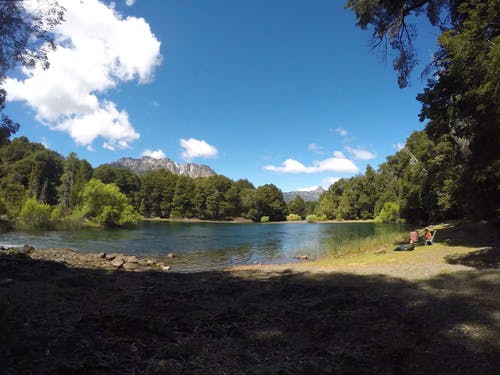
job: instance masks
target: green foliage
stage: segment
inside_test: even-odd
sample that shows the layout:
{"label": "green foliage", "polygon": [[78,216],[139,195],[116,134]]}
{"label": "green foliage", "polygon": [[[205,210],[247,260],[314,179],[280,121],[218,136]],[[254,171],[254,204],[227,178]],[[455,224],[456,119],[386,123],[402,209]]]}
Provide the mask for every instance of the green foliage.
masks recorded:
{"label": "green foliage", "polygon": [[379,214],[375,218],[375,222],[378,223],[397,223],[401,222],[400,219],[400,207],[398,203],[394,202],[386,202],[383,207]]}
{"label": "green foliage", "polygon": [[303,218],[300,215],[291,213],[292,214],[288,214],[286,218],[287,221],[299,221]]}
{"label": "green foliage", "polygon": [[24,227],[42,229],[49,229],[52,223],[51,218],[51,206],[48,204],[38,202],[35,198],[28,198],[24,204],[20,212],[20,218],[22,222]]}
{"label": "green foliage", "polygon": [[263,216],[260,218],[260,222],[262,223],[266,223],[270,221],[270,217],[268,216]]}
{"label": "green foliage", "polygon": [[310,223],[319,221],[317,216],[313,214],[310,214],[306,216],[306,221]]}
{"label": "green foliage", "polygon": [[299,215],[301,218],[305,216],[306,212],[306,206],[305,202],[302,197],[301,198],[298,194],[293,200],[289,202],[288,207],[288,212],[293,213]]}
{"label": "green foliage", "polygon": [[122,226],[137,223],[138,217],[133,208],[129,203],[127,197],[122,193],[116,185],[112,184],[105,184],[99,180],[93,178],[85,184],[82,194],[82,212],[87,218],[96,223],[107,227]]}
{"label": "green foliage", "polygon": [[257,188],[255,197],[257,206],[256,208],[260,214],[259,216],[269,216],[270,221],[281,221],[285,220],[287,211],[287,207],[284,201],[283,195],[281,191],[275,185],[271,184],[267,184]]}

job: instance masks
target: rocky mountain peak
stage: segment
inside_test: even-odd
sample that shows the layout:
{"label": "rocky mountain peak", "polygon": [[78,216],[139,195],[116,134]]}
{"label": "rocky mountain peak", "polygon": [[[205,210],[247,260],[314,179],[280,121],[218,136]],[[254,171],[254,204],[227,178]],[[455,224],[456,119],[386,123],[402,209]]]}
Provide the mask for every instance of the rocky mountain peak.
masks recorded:
{"label": "rocky mountain peak", "polygon": [[205,165],[196,164],[192,163],[180,164],[168,158],[153,158],[149,156],[144,156],[137,159],[128,157],[119,159],[118,161],[109,164],[118,167],[125,168],[138,174],[142,174],[154,170],[164,169],[178,175],[185,175],[193,178],[204,177],[208,177],[216,174],[216,172],[211,168]]}

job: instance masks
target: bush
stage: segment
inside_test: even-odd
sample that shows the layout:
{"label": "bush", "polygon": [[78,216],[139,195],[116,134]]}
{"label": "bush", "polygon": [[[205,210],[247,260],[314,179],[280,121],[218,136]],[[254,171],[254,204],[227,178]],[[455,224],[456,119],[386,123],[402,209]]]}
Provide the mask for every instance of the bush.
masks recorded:
{"label": "bush", "polygon": [[262,216],[260,220],[261,223],[266,223],[270,221],[270,220],[269,216]]}
{"label": "bush", "polygon": [[400,217],[400,207],[398,203],[394,202],[386,202],[380,212],[375,218],[375,223],[399,223],[404,221]]}
{"label": "bush", "polygon": [[286,220],[289,221],[299,221],[301,220],[301,216],[297,214],[292,214],[294,213],[287,215]]}
{"label": "bush", "polygon": [[83,200],[83,206],[81,212],[87,218],[97,224],[109,227],[122,226],[132,224],[136,224],[139,216],[128,202],[128,198],[123,194],[115,184],[105,184],[96,179],[91,179],[84,187],[82,196]]}
{"label": "bush", "polygon": [[310,214],[306,216],[306,221],[309,222],[317,222],[318,220],[317,216],[313,214]]}
{"label": "bush", "polygon": [[46,229],[50,227],[52,223],[51,220],[51,207],[50,205],[38,202],[35,198],[28,198],[24,204],[21,210],[20,214],[20,218],[24,226],[31,228]]}

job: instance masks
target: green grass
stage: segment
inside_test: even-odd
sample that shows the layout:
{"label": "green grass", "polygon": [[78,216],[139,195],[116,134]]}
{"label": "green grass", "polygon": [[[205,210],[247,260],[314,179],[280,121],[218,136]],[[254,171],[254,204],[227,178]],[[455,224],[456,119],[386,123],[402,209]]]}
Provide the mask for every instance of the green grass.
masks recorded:
{"label": "green grass", "polygon": [[387,232],[389,233],[378,234],[373,236],[365,237],[355,234],[339,238],[328,239],[324,244],[323,249],[321,249],[322,257],[331,258],[336,258],[351,255],[357,255],[367,253],[372,253],[380,250],[391,250],[399,244],[407,242],[408,235],[406,233],[394,232]]}

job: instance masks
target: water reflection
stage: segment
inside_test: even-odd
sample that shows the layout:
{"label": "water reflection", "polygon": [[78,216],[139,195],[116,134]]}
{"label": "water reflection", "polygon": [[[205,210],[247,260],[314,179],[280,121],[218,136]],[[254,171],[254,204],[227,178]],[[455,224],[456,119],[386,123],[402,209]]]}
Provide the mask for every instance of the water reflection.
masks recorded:
{"label": "water reflection", "polygon": [[22,232],[11,232],[0,235],[0,246],[22,246],[25,242],[38,248],[69,248],[83,252],[116,252],[161,258],[170,253],[175,253],[178,257],[168,261],[178,269],[187,270],[212,269],[237,264],[294,262],[294,256],[305,255],[312,257],[326,256],[325,249],[333,249],[346,241],[402,230],[402,226],[386,225],[379,225],[372,223],[339,223],[317,224],[298,223],[288,224],[249,224],[158,222],[143,222],[137,228],[130,230],[110,230],[86,229],[74,231]]}

